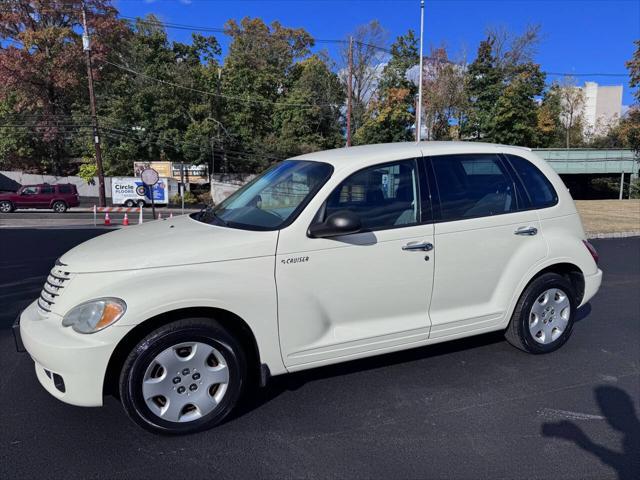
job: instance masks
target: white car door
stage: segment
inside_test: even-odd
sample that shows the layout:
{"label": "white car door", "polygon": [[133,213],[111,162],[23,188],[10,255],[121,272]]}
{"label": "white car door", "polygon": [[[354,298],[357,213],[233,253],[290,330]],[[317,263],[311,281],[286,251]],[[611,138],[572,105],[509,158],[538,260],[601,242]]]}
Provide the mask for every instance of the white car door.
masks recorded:
{"label": "white car door", "polygon": [[440,156],[425,158],[427,169],[433,174],[429,181],[439,200],[435,209],[435,244],[438,254],[430,313],[432,323],[431,340],[444,339],[503,328],[508,320],[506,314],[518,286],[529,270],[546,256],[547,247],[542,235],[537,211],[528,207],[524,192],[520,190],[506,163],[499,154],[465,154]]}
{"label": "white car door", "polygon": [[317,202],[307,219],[299,219],[292,226],[281,231],[277,249],[276,272],[280,342],[285,365],[292,370],[399,349],[409,344],[420,344],[428,339],[430,324],[428,313],[433,278],[434,252],[432,248],[434,230],[429,211],[421,200],[421,191],[417,160],[411,159],[372,166],[351,174],[338,185],[318,192],[324,202],[319,213],[322,220],[333,213],[347,209],[359,216],[366,231],[332,238],[308,238],[307,229],[318,211]]}

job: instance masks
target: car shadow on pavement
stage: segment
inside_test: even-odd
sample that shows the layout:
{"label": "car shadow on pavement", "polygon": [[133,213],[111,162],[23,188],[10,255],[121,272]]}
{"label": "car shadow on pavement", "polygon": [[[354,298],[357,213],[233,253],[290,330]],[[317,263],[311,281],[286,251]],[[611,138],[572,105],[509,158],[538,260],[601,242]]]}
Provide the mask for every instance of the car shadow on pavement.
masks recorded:
{"label": "car shadow on pavement", "polygon": [[[286,391],[294,391],[313,381],[381,368],[416,361],[503,342],[505,342],[503,331],[499,331],[436,344],[355,360],[278,376],[270,378],[265,388],[250,386],[249,390],[230,416],[227,421],[239,417],[271,401]],[[589,303],[578,309],[575,321],[579,322],[588,316],[591,311],[591,306]]]}
{"label": "car shadow on pavement", "polygon": [[592,308],[590,303],[587,303],[587,304],[578,309],[577,312],[575,320],[576,323],[581,321],[587,317],[591,312]]}
{"label": "car shadow on pavement", "polygon": [[574,423],[569,421],[552,422],[543,424],[541,429],[543,436],[562,439],[573,442],[582,449],[594,455],[603,463],[615,469],[620,480],[640,479],[640,421],[635,410],[632,398],[622,389],[612,386],[599,386],[594,391],[597,404],[609,425],[614,429],[622,433],[622,451],[618,452],[603,446],[588,437],[580,427]]}

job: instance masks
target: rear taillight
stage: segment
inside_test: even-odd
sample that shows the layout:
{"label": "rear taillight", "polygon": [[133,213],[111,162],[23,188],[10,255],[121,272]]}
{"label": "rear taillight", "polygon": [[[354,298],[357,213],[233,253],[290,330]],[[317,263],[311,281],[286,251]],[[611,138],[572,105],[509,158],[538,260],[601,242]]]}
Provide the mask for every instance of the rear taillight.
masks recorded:
{"label": "rear taillight", "polygon": [[595,248],[589,241],[583,239],[583,243],[593,258],[596,264],[598,264],[599,260],[599,256]]}

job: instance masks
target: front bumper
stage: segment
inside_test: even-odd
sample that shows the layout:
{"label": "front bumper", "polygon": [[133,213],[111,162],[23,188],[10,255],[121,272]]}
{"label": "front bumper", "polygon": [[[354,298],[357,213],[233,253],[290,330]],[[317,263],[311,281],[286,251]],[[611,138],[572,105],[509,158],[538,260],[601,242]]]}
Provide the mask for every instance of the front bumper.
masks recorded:
{"label": "front bumper", "polygon": [[22,310],[18,315],[12,327],[13,335],[16,348],[17,352],[21,353],[26,352],[25,348],[20,335],[20,319],[22,312]]}
{"label": "front bumper", "polygon": [[101,406],[103,402],[103,389],[104,379],[109,360],[117,344],[129,329],[125,328],[110,328],[98,333],[86,335],[76,333],[70,327],[62,327],[60,315],[51,314],[45,317],[38,311],[35,301],[22,312],[19,321],[19,333],[25,348],[35,363],[35,368],[38,379],[44,388],[55,397],[67,403],[80,406]]}
{"label": "front bumper", "polygon": [[601,285],[602,281],[603,274],[602,270],[598,269],[596,273],[592,275],[588,275],[584,277],[585,286],[583,298],[580,306],[585,305],[597,293]]}

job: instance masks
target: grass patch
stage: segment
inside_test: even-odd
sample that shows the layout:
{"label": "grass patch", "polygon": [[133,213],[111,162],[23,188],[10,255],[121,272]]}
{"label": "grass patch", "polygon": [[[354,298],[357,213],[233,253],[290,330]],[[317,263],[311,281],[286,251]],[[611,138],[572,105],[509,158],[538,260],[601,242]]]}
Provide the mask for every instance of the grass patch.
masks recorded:
{"label": "grass patch", "polygon": [[640,232],[640,200],[577,200],[575,202],[583,223],[586,232],[592,234],[597,233]]}

